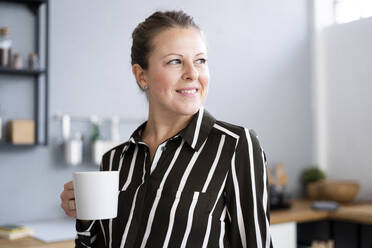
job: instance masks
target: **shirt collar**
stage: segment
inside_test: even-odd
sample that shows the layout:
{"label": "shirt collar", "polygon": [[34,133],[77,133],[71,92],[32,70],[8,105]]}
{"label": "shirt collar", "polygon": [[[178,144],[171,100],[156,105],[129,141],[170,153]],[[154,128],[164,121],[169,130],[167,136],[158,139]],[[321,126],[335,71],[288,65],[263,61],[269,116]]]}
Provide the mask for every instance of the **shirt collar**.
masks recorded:
{"label": "shirt collar", "polygon": [[141,142],[142,136],[142,132],[146,125],[147,121],[146,121],[140,125],[132,134],[129,140],[129,142],[136,144],[140,142]]}
{"label": "shirt collar", "polygon": [[180,134],[189,145],[196,151],[200,150],[199,149],[207,138],[216,120],[215,119],[208,111],[203,108],[205,107],[201,107],[197,113],[193,116],[190,122],[187,126],[187,127],[182,130]]}
{"label": "shirt collar", "polygon": [[[185,141],[187,143],[197,152],[207,138],[216,120],[208,111],[201,107],[198,112],[194,114],[189,124],[182,130],[176,136],[180,135]],[[147,121],[146,121],[137,128],[130,137],[129,142],[136,144],[141,142],[141,136],[142,132],[146,125]]]}

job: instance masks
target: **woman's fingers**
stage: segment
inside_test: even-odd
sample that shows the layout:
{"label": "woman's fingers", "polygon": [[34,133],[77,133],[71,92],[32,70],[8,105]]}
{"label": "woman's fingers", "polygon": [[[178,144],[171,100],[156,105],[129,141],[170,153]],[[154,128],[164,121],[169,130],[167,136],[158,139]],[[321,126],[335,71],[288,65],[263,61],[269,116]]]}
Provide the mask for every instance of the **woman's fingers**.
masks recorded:
{"label": "woman's fingers", "polygon": [[76,210],[75,200],[69,200],[68,203],[68,207],[72,212],[72,210]]}
{"label": "woman's fingers", "polygon": [[65,201],[69,200],[74,199],[74,191],[72,190],[65,190],[61,193],[60,197],[62,201]]}
{"label": "woman's fingers", "polygon": [[74,211],[70,211],[70,215],[69,216],[76,219],[77,218],[76,211],[75,209]]}
{"label": "woman's fingers", "polygon": [[65,184],[64,185],[64,189],[67,190],[73,190],[74,189],[73,185],[73,181],[70,181]]}
{"label": "woman's fingers", "polygon": [[74,197],[73,182],[71,181],[67,182],[69,183],[64,184],[64,190],[61,194],[60,196],[61,200],[61,207],[64,211],[66,215],[71,217],[76,218],[76,209]]}
{"label": "woman's fingers", "polygon": [[62,201],[61,206],[61,207],[64,211],[67,216],[71,217],[76,218],[76,209],[75,200],[68,200],[66,201]]}
{"label": "woman's fingers", "polygon": [[67,202],[67,211],[65,211],[66,214],[71,217],[76,218],[76,209],[75,200],[70,200],[68,201]]}
{"label": "woman's fingers", "polygon": [[76,218],[76,210],[71,210],[67,209],[64,207],[62,207],[62,208],[67,216],[74,218]]}

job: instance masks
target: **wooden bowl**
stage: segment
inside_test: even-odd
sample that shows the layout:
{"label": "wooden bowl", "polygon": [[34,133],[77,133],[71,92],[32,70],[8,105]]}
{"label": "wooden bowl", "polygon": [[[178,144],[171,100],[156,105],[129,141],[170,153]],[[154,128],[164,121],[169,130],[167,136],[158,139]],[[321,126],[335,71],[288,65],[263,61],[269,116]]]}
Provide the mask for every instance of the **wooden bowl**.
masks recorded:
{"label": "wooden bowl", "polygon": [[358,182],[341,180],[323,180],[307,184],[307,189],[308,197],[313,200],[330,200],[335,201],[341,203],[345,203],[350,202],[354,199],[357,194],[359,190],[360,186]]}
{"label": "wooden bowl", "polygon": [[358,182],[351,181],[337,180],[339,181],[333,180],[324,180],[322,188],[322,196],[327,200],[331,200],[336,201],[341,203],[345,203],[350,202],[354,199],[357,194],[359,190],[360,186]]}

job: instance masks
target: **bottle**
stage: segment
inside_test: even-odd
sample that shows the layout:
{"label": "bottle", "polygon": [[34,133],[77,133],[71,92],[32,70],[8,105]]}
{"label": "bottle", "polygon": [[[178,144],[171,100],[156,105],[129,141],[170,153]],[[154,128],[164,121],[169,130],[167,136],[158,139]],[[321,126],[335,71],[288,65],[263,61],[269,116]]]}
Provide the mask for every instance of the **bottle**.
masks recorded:
{"label": "bottle", "polygon": [[12,53],[11,55],[12,41],[8,38],[9,30],[7,27],[3,27],[1,28],[0,29],[0,66],[6,67],[10,67],[11,65],[11,61]]}
{"label": "bottle", "polygon": [[17,69],[23,69],[23,59],[21,54],[17,53],[15,53],[15,55],[13,57],[12,64],[12,68]]}
{"label": "bottle", "polygon": [[39,69],[40,65],[38,55],[35,53],[30,53],[28,57],[28,65],[30,70],[35,70]]}
{"label": "bottle", "polygon": [[94,115],[90,117],[90,118],[92,125],[93,131],[91,136],[91,140],[92,144],[91,143],[92,155],[92,162],[97,165],[99,166],[101,162],[101,158],[104,152],[104,142],[101,137],[99,121],[99,118],[96,116]]}

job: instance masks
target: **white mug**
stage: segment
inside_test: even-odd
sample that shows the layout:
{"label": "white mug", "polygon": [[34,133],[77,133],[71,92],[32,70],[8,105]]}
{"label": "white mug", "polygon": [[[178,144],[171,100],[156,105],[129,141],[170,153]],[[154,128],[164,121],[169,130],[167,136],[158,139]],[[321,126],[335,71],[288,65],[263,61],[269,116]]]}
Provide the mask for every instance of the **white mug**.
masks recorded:
{"label": "white mug", "polygon": [[75,172],[73,175],[74,191],[77,215],[77,219],[84,220],[90,220],[109,219],[117,217],[119,185],[119,171],[95,171],[93,172]]}

